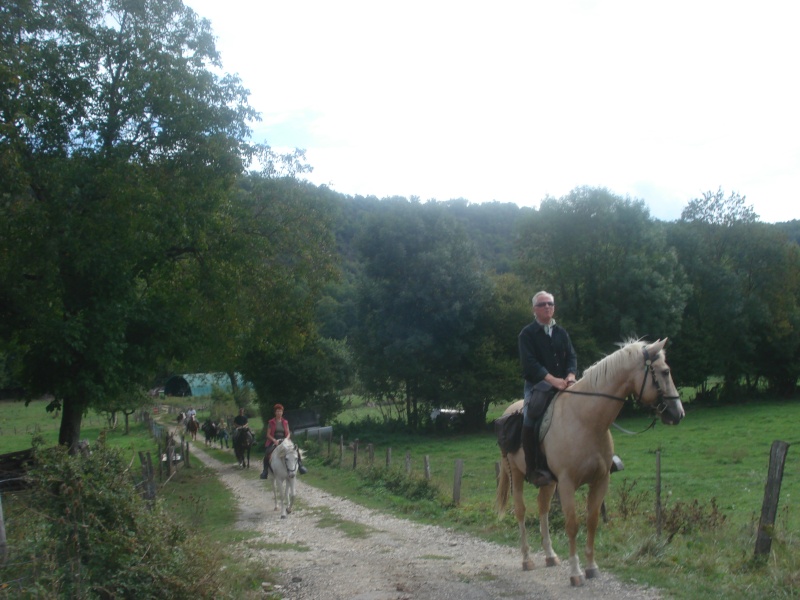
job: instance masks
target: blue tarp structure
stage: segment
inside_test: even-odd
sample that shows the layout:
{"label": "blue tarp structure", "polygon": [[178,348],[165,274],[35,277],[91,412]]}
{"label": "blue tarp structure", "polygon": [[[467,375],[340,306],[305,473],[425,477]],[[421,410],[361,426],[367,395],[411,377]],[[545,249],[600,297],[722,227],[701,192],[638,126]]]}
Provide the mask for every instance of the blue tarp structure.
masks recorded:
{"label": "blue tarp structure", "polygon": [[[175,375],[169,378],[164,387],[164,393],[168,396],[209,396],[212,391],[212,387],[215,385],[227,392],[231,392],[231,386],[230,379],[227,374],[221,373],[199,373],[191,374]],[[246,385],[242,375],[237,373],[236,376],[238,386],[243,387]]]}

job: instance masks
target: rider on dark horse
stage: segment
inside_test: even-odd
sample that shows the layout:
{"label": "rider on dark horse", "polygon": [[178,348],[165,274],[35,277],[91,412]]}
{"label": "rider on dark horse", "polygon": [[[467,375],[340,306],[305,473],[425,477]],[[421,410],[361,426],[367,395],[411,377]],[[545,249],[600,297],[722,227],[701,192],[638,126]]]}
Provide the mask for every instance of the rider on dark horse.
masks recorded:
{"label": "rider on dark horse", "polygon": [[233,420],[234,430],[232,435],[234,443],[235,442],[242,429],[248,427],[248,418],[245,414],[245,410],[244,407],[239,408],[239,413]]}
{"label": "rider on dark horse", "polygon": [[[268,479],[269,463],[272,453],[277,445],[283,441],[289,439],[291,435],[288,422],[283,416],[284,408],[281,404],[274,405],[274,412],[275,416],[268,422],[267,431],[267,437],[265,445],[265,454],[263,462],[264,466],[263,470],[260,476],[261,479]],[[302,460],[298,452],[298,471],[301,475],[307,473],[306,467],[302,465]]]}

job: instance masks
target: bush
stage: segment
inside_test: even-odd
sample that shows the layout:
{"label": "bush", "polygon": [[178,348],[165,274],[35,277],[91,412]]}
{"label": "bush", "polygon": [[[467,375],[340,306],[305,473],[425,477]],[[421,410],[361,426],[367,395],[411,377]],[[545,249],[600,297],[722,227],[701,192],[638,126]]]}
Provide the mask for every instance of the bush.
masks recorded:
{"label": "bush", "polygon": [[12,553],[7,564],[0,571],[4,583],[0,592],[8,597],[89,599],[100,598],[150,598],[208,596],[209,592],[220,589],[217,580],[220,565],[181,526],[177,525],[159,505],[150,506],[139,495],[128,463],[119,450],[108,448],[102,436],[90,455],[69,456],[64,447],[42,448],[41,440],[34,440],[34,465],[27,476],[30,486],[24,499],[6,521]]}

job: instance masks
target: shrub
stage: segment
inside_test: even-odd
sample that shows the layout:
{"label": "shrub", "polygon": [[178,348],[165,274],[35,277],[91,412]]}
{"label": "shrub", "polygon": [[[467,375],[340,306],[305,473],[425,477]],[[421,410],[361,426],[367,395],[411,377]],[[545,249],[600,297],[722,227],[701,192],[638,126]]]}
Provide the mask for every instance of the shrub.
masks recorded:
{"label": "shrub", "polygon": [[207,596],[209,591],[218,590],[219,565],[184,529],[172,521],[159,505],[150,506],[139,496],[129,465],[119,450],[108,448],[102,436],[89,455],[69,456],[64,447],[43,448],[40,440],[34,440],[34,465],[27,476],[30,486],[23,505],[6,521],[12,553],[8,565],[0,570],[4,583],[3,592],[11,597],[37,597],[83,599],[106,598],[150,598]]}

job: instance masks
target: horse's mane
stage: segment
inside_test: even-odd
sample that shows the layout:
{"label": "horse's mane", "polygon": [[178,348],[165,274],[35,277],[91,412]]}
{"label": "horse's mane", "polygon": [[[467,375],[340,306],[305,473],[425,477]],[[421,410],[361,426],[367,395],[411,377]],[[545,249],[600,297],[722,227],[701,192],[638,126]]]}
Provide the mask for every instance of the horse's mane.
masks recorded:
{"label": "horse's mane", "polygon": [[629,340],[622,343],[620,349],[604,357],[583,371],[582,380],[586,380],[592,387],[600,387],[606,384],[612,376],[621,370],[630,368],[634,365],[638,365],[642,361],[643,349],[648,343],[641,340]]}

